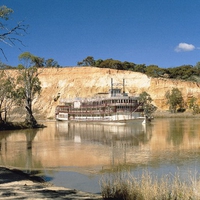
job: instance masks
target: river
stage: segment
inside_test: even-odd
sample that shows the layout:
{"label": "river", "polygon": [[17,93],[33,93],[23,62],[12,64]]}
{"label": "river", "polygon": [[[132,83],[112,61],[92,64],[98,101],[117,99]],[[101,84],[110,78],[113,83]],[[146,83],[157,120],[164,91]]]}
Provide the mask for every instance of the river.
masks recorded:
{"label": "river", "polygon": [[100,193],[101,188],[99,183],[102,177],[119,168],[123,171],[128,170],[134,173],[139,173],[144,170],[152,171],[159,176],[170,173],[176,173],[177,169],[183,176],[189,171],[193,173],[200,172],[200,126],[199,119],[192,119],[169,118],[165,119],[155,119],[150,124],[144,125],[137,123],[118,124],[118,123],[109,124],[87,123],[73,123],[49,121],[44,121],[40,122],[47,126],[46,128],[34,130],[26,130],[4,131],[0,131],[0,165],[2,166],[20,169],[26,172],[42,176],[46,180],[58,186],[62,186],[87,192]]}

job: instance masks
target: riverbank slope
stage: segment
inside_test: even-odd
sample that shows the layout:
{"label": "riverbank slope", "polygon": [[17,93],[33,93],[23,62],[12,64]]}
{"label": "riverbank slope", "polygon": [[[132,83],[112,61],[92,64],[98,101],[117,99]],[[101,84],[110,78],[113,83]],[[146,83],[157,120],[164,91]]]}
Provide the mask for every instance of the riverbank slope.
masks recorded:
{"label": "riverbank slope", "polygon": [[[0,199],[25,199],[29,200],[34,199],[34,200],[39,199],[56,199],[63,200],[61,199],[76,200],[86,199],[91,200],[100,200],[102,199],[101,195],[88,193],[62,187],[57,187],[53,185],[43,181],[41,177],[31,176],[19,170],[4,168],[6,167],[0,167]],[[68,181],[70,180],[65,180]]]}

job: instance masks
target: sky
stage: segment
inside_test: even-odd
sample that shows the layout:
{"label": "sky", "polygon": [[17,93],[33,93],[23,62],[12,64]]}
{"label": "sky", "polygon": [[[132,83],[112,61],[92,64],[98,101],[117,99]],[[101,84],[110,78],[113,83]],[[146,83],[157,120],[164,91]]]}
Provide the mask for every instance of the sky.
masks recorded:
{"label": "sky", "polygon": [[11,28],[20,21],[24,20],[23,23],[29,25],[26,36],[20,37],[24,45],[18,43],[14,46],[10,46],[1,42],[0,47],[5,53],[7,60],[0,53],[0,61],[11,66],[16,66],[20,63],[17,57],[24,52],[29,52],[33,55],[47,59],[52,58],[61,66],[77,66],[77,62],[81,61],[88,56],[93,56],[95,60],[100,59],[106,60],[110,58],[122,61],[132,62],[136,64],[157,65],[161,68],[175,67],[188,64],[195,66],[200,60],[200,0],[98,0],[0,0],[0,5],[5,5],[14,11],[9,20],[3,22],[7,27]]}

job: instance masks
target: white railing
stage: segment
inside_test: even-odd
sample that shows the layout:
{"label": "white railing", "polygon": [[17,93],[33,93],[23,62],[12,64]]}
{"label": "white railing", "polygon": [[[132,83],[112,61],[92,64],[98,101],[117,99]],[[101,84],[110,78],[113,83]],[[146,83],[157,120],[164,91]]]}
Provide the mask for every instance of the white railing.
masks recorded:
{"label": "white railing", "polygon": [[[98,101],[102,101],[108,98],[115,99],[119,99],[117,98],[122,97],[124,96],[117,96],[112,97],[108,96],[107,97],[103,96],[105,97],[99,96],[94,97],[82,98],[78,97],[66,99],[62,98],[60,99],[60,103],[70,103],[78,101],[81,102],[87,102]],[[133,95],[135,96],[131,96],[132,97],[136,98],[140,96],[138,95]],[[130,96],[129,96],[125,96],[123,97],[129,98]]]}

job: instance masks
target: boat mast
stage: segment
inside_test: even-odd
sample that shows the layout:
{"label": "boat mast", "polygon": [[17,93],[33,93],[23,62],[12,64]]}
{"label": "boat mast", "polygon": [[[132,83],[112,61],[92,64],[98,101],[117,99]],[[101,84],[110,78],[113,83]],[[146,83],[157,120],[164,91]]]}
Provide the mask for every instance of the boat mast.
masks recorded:
{"label": "boat mast", "polygon": [[125,94],[125,79],[123,79],[123,94]]}
{"label": "boat mast", "polygon": [[113,97],[113,78],[111,78],[111,97]]}

